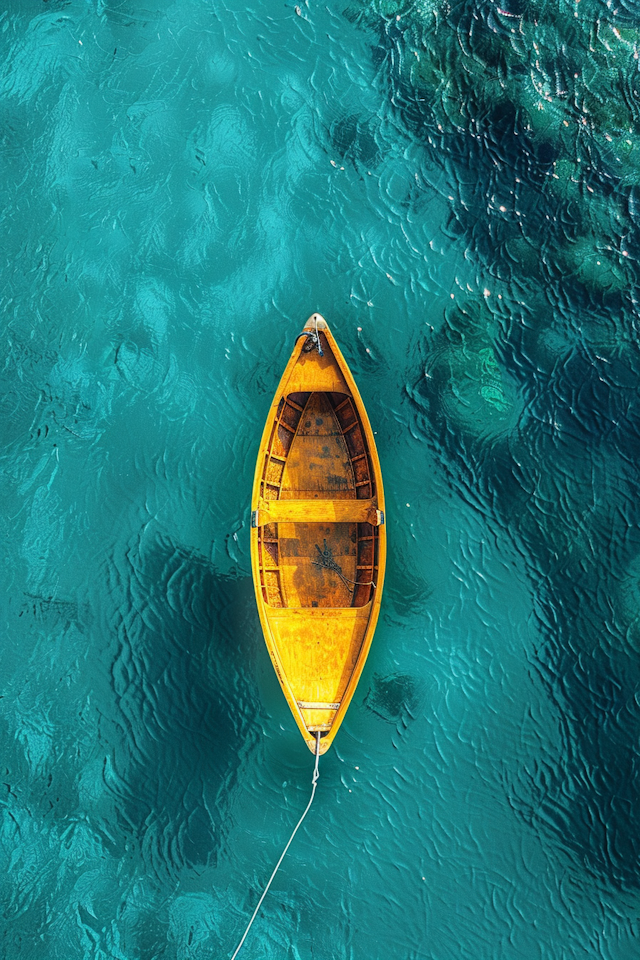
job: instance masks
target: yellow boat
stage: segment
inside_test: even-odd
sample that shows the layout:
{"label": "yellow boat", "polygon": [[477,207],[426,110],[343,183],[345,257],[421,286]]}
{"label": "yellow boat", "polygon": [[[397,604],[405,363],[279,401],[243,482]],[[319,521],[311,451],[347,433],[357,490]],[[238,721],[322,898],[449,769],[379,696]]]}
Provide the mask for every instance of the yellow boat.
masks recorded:
{"label": "yellow boat", "polygon": [[386,560],[386,535],[381,471],[373,435],[357,386],[324,318],[316,312],[307,321],[280,382],[266,422],[256,465],[252,502],[251,559],[258,608],[266,643],[289,707],[310,751],[327,752],[345,715],[365,663],[379,613]]}

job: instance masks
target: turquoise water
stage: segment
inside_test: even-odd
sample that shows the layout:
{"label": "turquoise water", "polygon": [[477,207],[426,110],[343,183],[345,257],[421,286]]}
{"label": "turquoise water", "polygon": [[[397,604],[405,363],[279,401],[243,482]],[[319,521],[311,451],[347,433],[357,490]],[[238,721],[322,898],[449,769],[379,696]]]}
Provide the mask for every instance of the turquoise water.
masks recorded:
{"label": "turquoise water", "polygon": [[230,957],[310,791],[312,761],[283,700],[262,640],[251,586],[248,544],[249,500],[257,445],[271,399],[300,327],[314,309],[326,315],[360,386],[377,438],[386,487],[390,557],[382,614],[365,672],[335,745],[321,761],[317,797],[240,956],[300,960],[631,960],[640,934],[639,692],[640,604],[638,321],[640,233],[640,7],[629,2],[414,3],[137,2],[121,0],[13,3],[0,16],[2,283],[2,671],[1,676],[2,956],[8,960],[195,960]]}

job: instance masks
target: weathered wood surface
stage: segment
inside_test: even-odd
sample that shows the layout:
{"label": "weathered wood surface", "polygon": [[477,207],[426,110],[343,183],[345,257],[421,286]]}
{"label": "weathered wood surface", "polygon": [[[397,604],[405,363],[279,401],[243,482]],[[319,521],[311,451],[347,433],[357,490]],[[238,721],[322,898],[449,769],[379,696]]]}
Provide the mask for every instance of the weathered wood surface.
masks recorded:
{"label": "weathered wood surface", "polygon": [[377,508],[377,500],[293,500],[265,501],[260,499],[253,525],[260,526],[275,522],[331,522],[348,523],[367,522],[377,526],[381,521],[380,512]]}

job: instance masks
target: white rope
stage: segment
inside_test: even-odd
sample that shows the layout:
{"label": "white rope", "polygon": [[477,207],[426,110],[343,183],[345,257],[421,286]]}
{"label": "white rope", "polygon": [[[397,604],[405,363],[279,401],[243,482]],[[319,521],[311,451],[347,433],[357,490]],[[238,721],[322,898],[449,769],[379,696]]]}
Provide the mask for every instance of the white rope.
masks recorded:
{"label": "white rope", "polygon": [[312,792],[306,808],[294,829],[280,857],[263,892],[244,933],[231,959],[235,960],[244,942],[264,900],[274,878],[298,830],[305,818],[312,804],[316,789],[317,782],[319,778],[319,763],[320,733],[317,731],[316,738],[315,765],[312,780]]}

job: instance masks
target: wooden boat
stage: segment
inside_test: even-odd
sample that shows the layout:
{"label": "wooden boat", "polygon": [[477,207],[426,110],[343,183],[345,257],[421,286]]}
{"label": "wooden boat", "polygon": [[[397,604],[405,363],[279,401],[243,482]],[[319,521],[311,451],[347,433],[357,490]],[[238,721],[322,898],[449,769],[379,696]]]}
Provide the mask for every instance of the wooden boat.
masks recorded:
{"label": "wooden boat", "polygon": [[384,577],[386,553],[383,488],[379,461],[370,424],[353,377],[323,317],[313,313],[304,327],[280,382],[268,416],[258,456],[252,499],[251,559],[258,608],[266,643],[289,707],[310,750],[327,751],[345,715],[365,663],[378,616]]}

